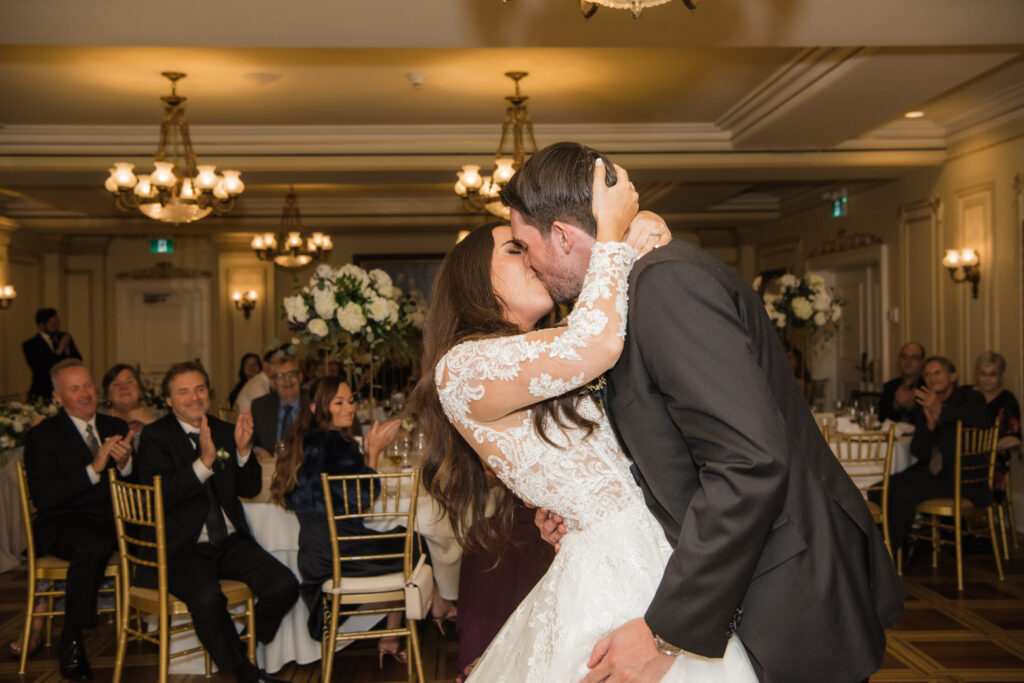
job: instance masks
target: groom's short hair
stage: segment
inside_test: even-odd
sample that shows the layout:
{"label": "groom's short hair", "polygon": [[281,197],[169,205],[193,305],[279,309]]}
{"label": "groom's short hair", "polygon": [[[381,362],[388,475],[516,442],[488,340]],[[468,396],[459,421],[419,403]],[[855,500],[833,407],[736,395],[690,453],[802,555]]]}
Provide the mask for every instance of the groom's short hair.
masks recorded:
{"label": "groom's short hair", "polygon": [[607,169],[606,184],[613,185],[617,179],[614,167],[606,155],[581,144],[569,142],[559,142],[544,148],[528,160],[514,175],[499,194],[502,202],[519,213],[547,239],[555,220],[575,225],[592,236],[596,236],[596,224],[592,210],[592,189],[594,164],[597,158],[602,158]]}

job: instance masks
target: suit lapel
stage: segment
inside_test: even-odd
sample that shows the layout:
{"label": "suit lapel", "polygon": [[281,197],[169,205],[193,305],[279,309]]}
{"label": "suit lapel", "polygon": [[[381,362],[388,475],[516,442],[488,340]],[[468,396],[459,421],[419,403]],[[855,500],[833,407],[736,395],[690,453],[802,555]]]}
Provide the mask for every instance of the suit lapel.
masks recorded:
{"label": "suit lapel", "polygon": [[69,446],[68,454],[84,464],[91,462],[93,457],[81,434],[66,411],[62,410],[59,417],[58,424],[62,440]]}

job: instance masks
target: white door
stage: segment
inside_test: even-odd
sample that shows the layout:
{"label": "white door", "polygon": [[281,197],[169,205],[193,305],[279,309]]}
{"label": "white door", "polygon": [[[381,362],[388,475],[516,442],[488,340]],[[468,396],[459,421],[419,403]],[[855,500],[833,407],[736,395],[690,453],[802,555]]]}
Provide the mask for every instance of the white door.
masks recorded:
{"label": "white door", "polygon": [[883,380],[883,363],[887,353],[887,341],[883,335],[885,275],[885,245],[819,257],[808,262],[808,270],[822,274],[828,283],[845,303],[835,336],[815,355],[812,365],[812,374],[815,379],[828,379],[826,394],[830,406],[834,400],[847,400],[852,391],[879,391]]}
{"label": "white door", "polygon": [[211,339],[209,302],[210,282],[206,279],[163,279],[159,280],[119,280],[116,287],[117,309],[117,357],[119,361],[138,365],[144,378],[159,383],[168,368],[176,362],[199,360],[209,372],[211,357]]}

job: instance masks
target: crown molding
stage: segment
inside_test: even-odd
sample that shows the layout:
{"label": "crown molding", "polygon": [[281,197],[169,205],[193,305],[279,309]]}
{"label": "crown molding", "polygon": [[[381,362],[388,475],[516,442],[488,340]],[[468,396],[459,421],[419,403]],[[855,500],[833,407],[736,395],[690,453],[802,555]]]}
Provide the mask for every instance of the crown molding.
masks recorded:
{"label": "crown molding", "polygon": [[989,98],[966,110],[960,112],[955,116],[945,122],[945,127],[949,131],[948,142],[952,144],[965,142],[971,138],[985,133],[996,127],[1024,119],[1024,82],[1019,82],[1002,89]]}

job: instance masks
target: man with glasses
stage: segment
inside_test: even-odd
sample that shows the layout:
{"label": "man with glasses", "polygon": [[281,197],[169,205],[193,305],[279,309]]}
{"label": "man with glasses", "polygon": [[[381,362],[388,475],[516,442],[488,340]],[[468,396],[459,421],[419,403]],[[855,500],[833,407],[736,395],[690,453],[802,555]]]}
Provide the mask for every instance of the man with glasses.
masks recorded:
{"label": "man with glasses", "polygon": [[284,354],[279,354],[273,358],[269,364],[272,392],[253,401],[251,409],[254,423],[253,447],[272,453],[276,453],[276,444],[284,440],[290,428],[298,418],[300,409],[306,398],[301,390],[302,376],[291,356]]}
{"label": "man with glasses", "polygon": [[879,419],[883,421],[887,419],[897,422],[912,422],[911,413],[916,401],[915,391],[923,386],[922,370],[925,358],[925,350],[922,344],[911,341],[901,347],[898,357],[900,376],[885,383],[879,401]]}

